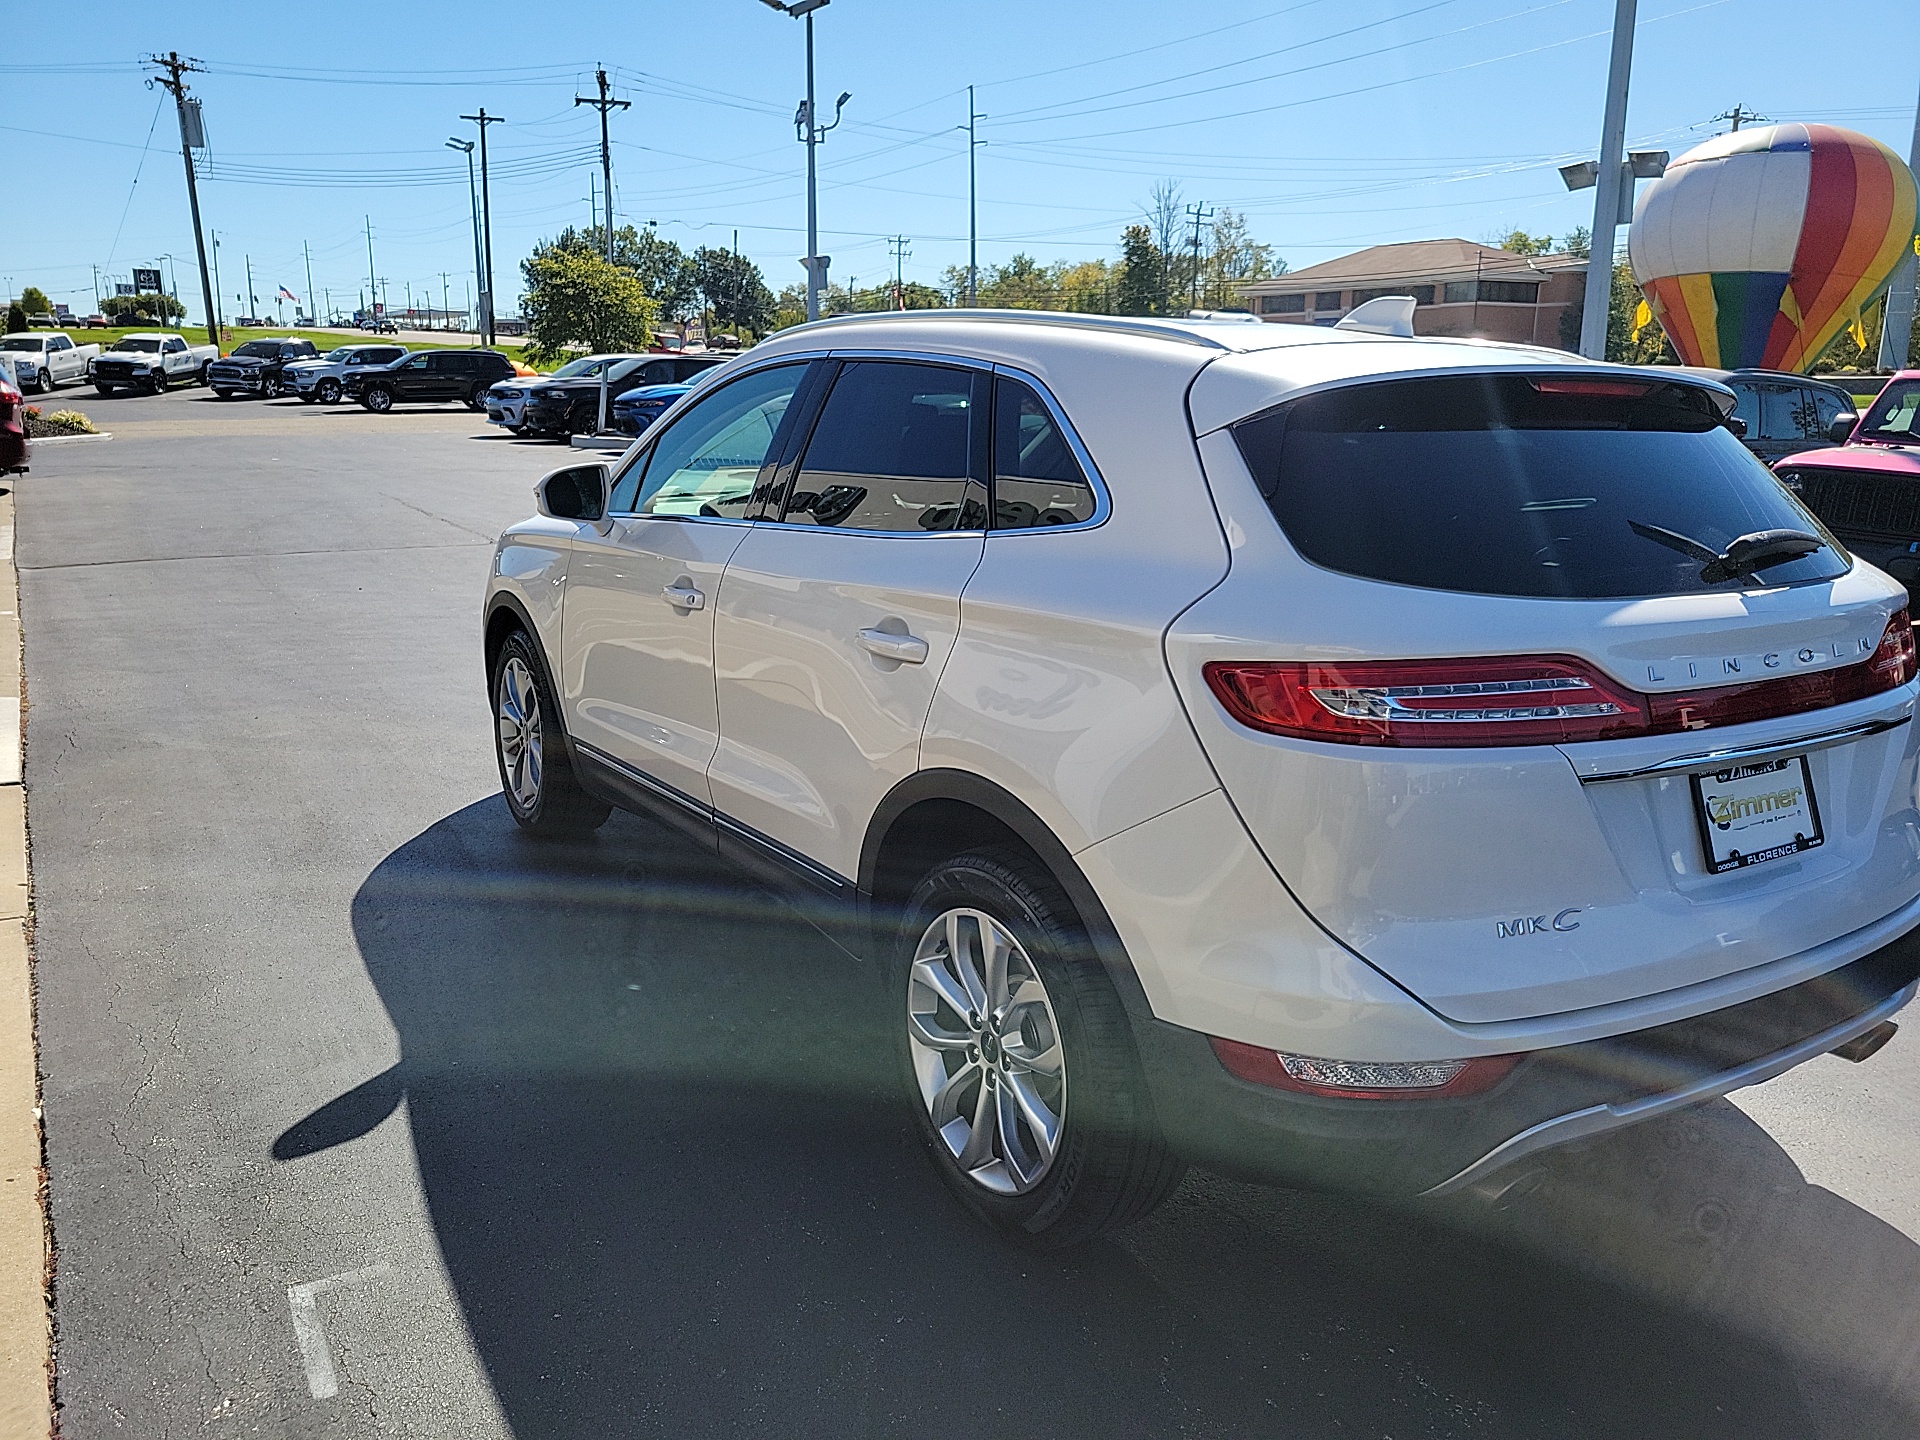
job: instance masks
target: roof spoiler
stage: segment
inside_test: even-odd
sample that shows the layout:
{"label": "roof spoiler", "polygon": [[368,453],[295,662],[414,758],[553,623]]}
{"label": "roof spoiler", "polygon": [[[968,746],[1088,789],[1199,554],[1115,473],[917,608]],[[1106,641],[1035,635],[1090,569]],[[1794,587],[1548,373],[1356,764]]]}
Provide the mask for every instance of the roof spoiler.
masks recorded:
{"label": "roof spoiler", "polygon": [[1378,296],[1361,304],[1337,322],[1333,328],[1337,329],[1409,338],[1415,335],[1413,320],[1417,302],[1413,296]]}

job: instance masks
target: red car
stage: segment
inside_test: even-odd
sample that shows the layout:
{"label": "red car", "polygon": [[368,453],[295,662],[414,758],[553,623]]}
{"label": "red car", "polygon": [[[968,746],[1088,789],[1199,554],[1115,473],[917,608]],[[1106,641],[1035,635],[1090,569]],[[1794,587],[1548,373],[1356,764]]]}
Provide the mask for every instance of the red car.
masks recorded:
{"label": "red car", "polygon": [[0,475],[27,470],[30,450],[24,427],[24,399],[9,367],[0,364]]}
{"label": "red car", "polygon": [[1774,472],[1855,555],[1873,564],[1907,586],[1910,594],[1920,598],[1920,369],[1896,372],[1839,447],[1799,452],[1775,463]]}

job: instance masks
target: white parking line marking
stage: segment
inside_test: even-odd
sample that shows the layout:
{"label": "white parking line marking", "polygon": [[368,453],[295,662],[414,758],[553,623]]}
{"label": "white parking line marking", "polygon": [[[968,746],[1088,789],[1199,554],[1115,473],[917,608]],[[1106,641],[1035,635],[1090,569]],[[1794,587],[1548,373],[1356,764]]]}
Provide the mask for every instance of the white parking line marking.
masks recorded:
{"label": "white parking line marking", "polygon": [[381,1263],[287,1288],[292,1324],[312,1396],[317,1400],[332,1398],[338,1392],[338,1378],[317,1309],[317,1297],[327,1292],[391,1273],[391,1264]]}

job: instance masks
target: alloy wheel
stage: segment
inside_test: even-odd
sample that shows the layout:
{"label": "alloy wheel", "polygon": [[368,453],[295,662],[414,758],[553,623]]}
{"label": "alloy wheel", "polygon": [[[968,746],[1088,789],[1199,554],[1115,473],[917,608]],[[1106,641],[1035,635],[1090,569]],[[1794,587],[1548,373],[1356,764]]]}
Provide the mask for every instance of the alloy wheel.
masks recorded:
{"label": "alloy wheel", "polygon": [[510,657],[501,669],[496,699],[499,745],[511,795],[521,812],[531,812],[539,802],[543,773],[543,737],[538,695],[530,669],[519,657]]}
{"label": "alloy wheel", "polygon": [[1026,1194],[1042,1181],[1057,1154],[1065,1117],[1067,1080],[1057,1017],[1038,969],[1009,929],[978,908],[955,908],[934,918],[916,948],[909,977],[906,1021],[914,1071],[935,1132],[960,1170],[983,1188],[998,1194]]}

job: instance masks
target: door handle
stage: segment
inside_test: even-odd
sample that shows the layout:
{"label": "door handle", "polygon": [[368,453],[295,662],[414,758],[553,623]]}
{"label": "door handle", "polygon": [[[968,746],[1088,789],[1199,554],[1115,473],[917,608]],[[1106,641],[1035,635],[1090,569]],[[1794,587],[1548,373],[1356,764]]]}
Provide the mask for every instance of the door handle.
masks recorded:
{"label": "door handle", "polygon": [[929,653],[929,642],[909,634],[870,628],[859,630],[857,638],[861,647],[876,656],[908,664],[921,664],[927,660]]}
{"label": "door handle", "polygon": [[663,587],[662,596],[668,603],[676,608],[690,611],[704,609],[705,597],[703,592],[690,584],[677,584]]}

